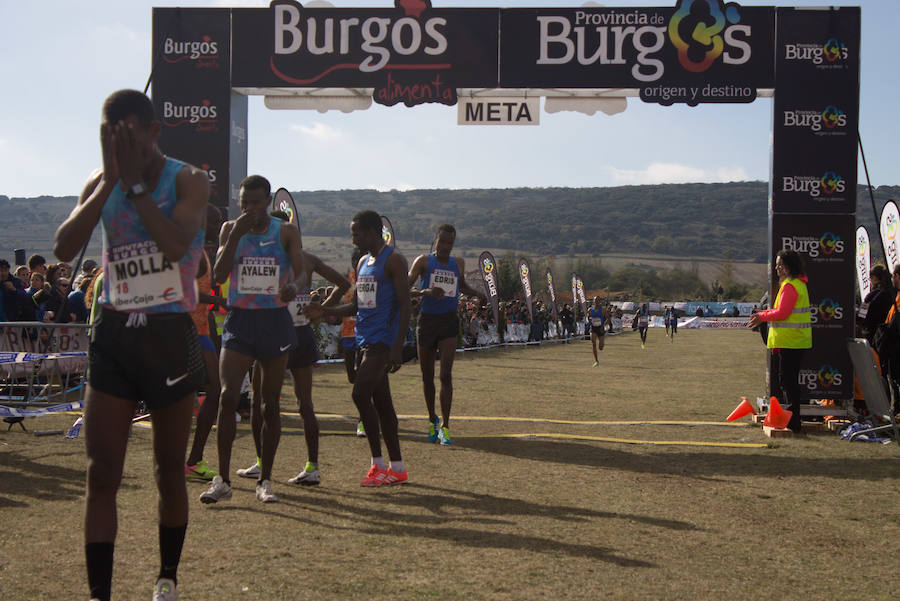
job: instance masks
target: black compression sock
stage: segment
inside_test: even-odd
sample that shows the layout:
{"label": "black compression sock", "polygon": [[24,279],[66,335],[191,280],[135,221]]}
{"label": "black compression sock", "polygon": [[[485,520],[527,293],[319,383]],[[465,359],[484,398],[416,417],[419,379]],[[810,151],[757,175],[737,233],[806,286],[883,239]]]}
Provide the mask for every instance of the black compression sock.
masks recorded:
{"label": "black compression sock", "polygon": [[111,586],[114,550],[114,543],[110,542],[85,543],[85,552],[89,586],[91,597],[103,601],[109,601],[111,596]]}
{"label": "black compression sock", "polygon": [[159,541],[161,564],[159,578],[167,578],[172,580],[177,583],[177,571],[184,542],[187,525],[175,527],[169,527],[159,524]]}

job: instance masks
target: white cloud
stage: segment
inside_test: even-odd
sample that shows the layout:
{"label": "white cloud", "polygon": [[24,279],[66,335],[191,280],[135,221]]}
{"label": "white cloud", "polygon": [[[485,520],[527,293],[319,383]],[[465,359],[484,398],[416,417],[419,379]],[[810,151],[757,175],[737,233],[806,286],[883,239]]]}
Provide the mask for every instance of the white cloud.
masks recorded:
{"label": "white cloud", "polygon": [[290,129],[316,141],[321,142],[330,142],[338,140],[343,137],[343,133],[339,130],[321,122],[316,122],[311,125],[294,124],[290,126]]}
{"label": "white cloud", "polygon": [[723,167],[712,170],[706,170],[692,166],[673,163],[653,163],[643,170],[628,170],[611,167],[607,168],[615,185],[630,185],[695,182],[716,182],[745,181],[750,179],[743,167]]}

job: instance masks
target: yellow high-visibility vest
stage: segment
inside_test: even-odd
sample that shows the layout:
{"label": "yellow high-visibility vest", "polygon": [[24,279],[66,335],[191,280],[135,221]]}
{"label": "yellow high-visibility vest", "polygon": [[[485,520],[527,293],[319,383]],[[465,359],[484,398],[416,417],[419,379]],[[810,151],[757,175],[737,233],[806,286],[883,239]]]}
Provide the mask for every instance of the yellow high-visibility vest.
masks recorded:
{"label": "yellow high-visibility vest", "polygon": [[789,284],[793,286],[798,296],[796,304],[791,314],[784,321],[774,321],[769,323],[767,348],[807,349],[812,347],[812,326],[808,292],[806,284],[798,278],[790,278],[781,283],[775,304],[776,309],[780,306],[784,287]]}

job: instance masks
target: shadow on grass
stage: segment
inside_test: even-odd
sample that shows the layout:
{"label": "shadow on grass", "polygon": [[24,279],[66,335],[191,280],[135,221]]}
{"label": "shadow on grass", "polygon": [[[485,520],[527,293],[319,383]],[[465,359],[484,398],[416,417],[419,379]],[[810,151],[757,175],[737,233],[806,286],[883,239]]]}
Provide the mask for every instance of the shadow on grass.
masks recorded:
{"label": "shadow on grass", "polygon": [[0,470],[0,494],[11,498],[0,497],[0,507],[9,507],[24,506],[28,504],[20,499],[25,497],[37,500],[73,500],[84,496],[85,469],[75,469],[39,462],[46,457],[70,457],[74,455],[83,456],[83,450],[64,453],[55,453],[34,458],[30,458],[14,452],[4,454],[2,470]]}
{"label": "shadow on grass", "polygon": [[488,439],[473,439],[455,442],[461,448],[509,456],[521,459],[593,467],[601,467],[643,473],[671,475],[708,479],[719,477],[781,477],[820,476],[828,478],[877,481],[900,477],[900,469],[896,457],[869,459],[841,457],[791,457],[765,450],[753,453],[742,451],[724,452],[712,449],[702,452],[689,452],[682,450],[671,452],[648,452],[633,453],[616,448],[568,441],[526,440],[508,438]]}
{"label": "shadow on grass", "polygon": [[[684,531],[698,531],[703,530],[688,522],[543,503],[533,503],[520,499],[414,484],[394,488],[387,494],[370,490],[357,492],[306,489],[296,494],[292,488],[279,490],[280,505],[250,507],[233,505],[211,506],[214,511],[242,511],[295,521],[332,530],[351,531],[362,534],[400,538],[434,539],[444,545],[511,550],[524,550],[551,555],[561,555],[598,560],[625,567],[658,567],[650,562],[620,555],[613,549],[596,545],[571,543],[535,535],[501,531],[502,526],[512,529],[521,528],[522,519],[533,519],[591,523],[600,519],[618,519],[643,523],[653,527]],[[299,511],[282,511],[280,507],[289,507]],[[464,523],[456,527],[448,525],[455,521]],[[479,525],[485,528],[469,527]]]}

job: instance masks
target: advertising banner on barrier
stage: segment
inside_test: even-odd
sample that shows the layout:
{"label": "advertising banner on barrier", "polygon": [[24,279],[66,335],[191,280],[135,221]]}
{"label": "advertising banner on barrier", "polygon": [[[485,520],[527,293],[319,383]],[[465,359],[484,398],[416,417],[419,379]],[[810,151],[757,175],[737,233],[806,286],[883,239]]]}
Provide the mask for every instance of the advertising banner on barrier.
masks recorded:
{"label": "advertising banner on barrier", "polygon": [[813,348],[804,355],[802,366],[808,373],[831,373],[832,367],[836,376],[823,376],[822,383],[808,377],[804,385],[812,398],[851,398],[853,393],[852,369],[844,340],[854,335],[855,277],[856,264],[855,239],[855,215],[804,215],[802,220],[793,214],[773,214],[772,219],[772,244],[773,252],[783,249],[799,252],[809,281],[807,285],[813,326]]}
{"label": "advertising banner on barrier", "polygon": [[802,213],[854,213],[856,207],[860,21],[859,7],[810,9],[776,8],[776,67],[773,132],[772,193],[772,211]]}
{"label": "advertising banner on barrier", "polygon": [[529,263],[525,258],[521,258],[518,262],[518,272],[523,289],[527,309],[529,317],[529,321],[533,321],[532,288]]}
{"label": "advertising banner on barrier", "polygon": [[642,101],[668,105],[675,103],[750,102],[756,98],[757,88],[773,88],[774,10],[770,7],[749,7],[717,0],[680,0],[675,7],[617,7],[587,6],[572,8],[505,9],[501,11],[500,87],[591,88],[639,88]]}
{"label": "advertising banner on barrier", "polygon": [[887,268],[892,273],[895,266],[900,265],[900,248],[898,248],[900,233],[900,213],[896,204],[892,201],[888,201],[882,209],[879,225],[879,231],[882,244],[888,263]]}
{"label": "advertising banner on barrier", "polygon": [[871,248],[867,229],[863,226],[858,226],[856,234],[856,257],[857,281],[860,295],[860,299],[865,299],[871,290],[871,279],[870,275],[871,265],[871,258],[870,254]]}
{"label": "advertising banner on barrier", "polygon": [[483,279],[489,300],[492,308],[495,324],[500,324],[499,311],[499,292],[496,269],[496,262],[492,254],[488,251],[483,251],[479,258],[479,270]]}
{"label": "advertising banner on barrier", "polygon": [[235,87],[333,87],[374,88],[374,102],[389,106],[400,103],[410,106],[429,102],[453,105],[457,103],[456,88],[496,88],[498,83],[499,8],[432,8],[430,0],[404,1],[396,7],[376,8],[307,8],[288,0],[277,0],[267,9],[233,9],[233,45],[232,76]]}
{"label": "advertising banner on barrier", "polygon": [[163,152],[194,165],[207,173],[210,183],[210,203],[227,210],[230,195],[229,166],[231,85],[229,78],[231,28],[230,9],[153,8],[153,60],[152,101],[162,128],[159,145]]}

